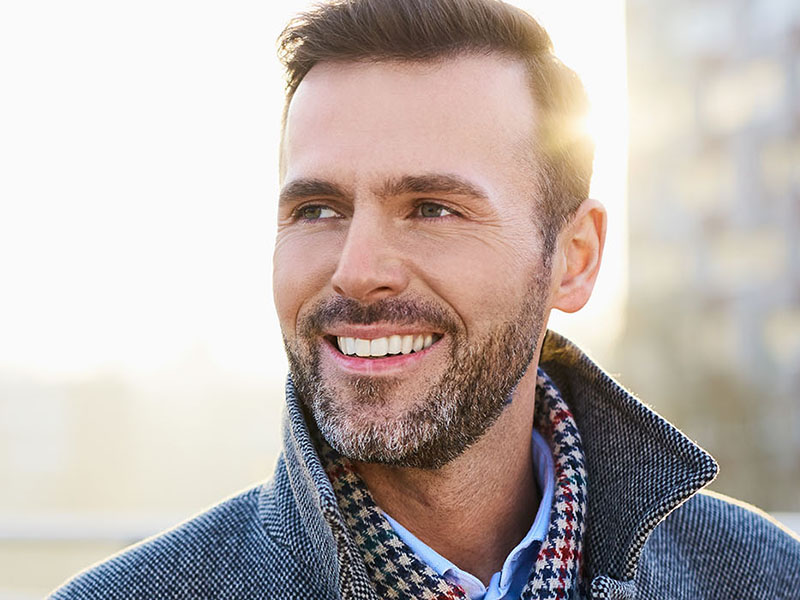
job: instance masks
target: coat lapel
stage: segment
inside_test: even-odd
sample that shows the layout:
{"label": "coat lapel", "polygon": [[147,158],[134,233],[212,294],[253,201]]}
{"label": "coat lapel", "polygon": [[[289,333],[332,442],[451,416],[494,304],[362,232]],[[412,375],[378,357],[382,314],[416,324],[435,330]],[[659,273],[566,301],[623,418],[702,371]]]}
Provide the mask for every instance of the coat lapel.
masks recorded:
{"label": "coat lapel", "polygon": [[587,579],[601,575],[620,581],[632,580],[645,542],[655,527],[673,510],[714,479],[719,469],[713,458],[668,422],[621,387],[574,345],[558,334],[547,332],[539,364],[554,381],[572,410],[582,436],[587,464],[588,491],[587,526],[585,553]]}

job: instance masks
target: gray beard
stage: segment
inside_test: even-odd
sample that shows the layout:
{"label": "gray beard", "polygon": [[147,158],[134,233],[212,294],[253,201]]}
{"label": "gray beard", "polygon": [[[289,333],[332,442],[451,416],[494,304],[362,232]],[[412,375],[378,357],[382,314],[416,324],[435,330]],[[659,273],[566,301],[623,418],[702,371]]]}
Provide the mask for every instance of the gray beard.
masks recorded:
{"label": "gray beard", "polygon": [[[313,417],[319,431],[332,448],[350,460],[424,469],[438,469],[452,461],[480,439],[497,420],[511,400],[514,390],[532,362],[543,326],[548,277],[539,276],[516,315],[502,322],[482,339],[470,343],[449,317],[437,308],[397,299],[385,299],[364,308],[353,300],[339,297],[317,306],[299,329],[298,341],[293,343],[284,340],[294,384],[300,398]],[[334,389],[323,380],[320,367],[319,330],[333,320],[338,322],[363,323],[379,321],[429,323],[448,335],[451,351],[449,363],[443,375],[429,385],[426,394],[412,402],[402,414],[387,421],[375,418],[390,389],[399,383],[391,378],[354,377],[349,381],[350,401],[345,404]]]}

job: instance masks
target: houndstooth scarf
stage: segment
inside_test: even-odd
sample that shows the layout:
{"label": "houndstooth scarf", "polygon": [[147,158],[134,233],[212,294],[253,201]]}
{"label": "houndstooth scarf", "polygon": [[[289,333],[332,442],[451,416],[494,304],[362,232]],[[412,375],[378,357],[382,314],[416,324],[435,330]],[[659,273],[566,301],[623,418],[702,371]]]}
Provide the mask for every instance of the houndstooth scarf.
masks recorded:
{"label": "houndstooth scarf", "polygon": [[[522,600],[568,599],[577,593],[586,505],[586,474],[581,439],[572,414],[554,384],[540,367],[537,379],[537,397],[534,425],[549,444],[554,457],[556,486],[547,536],[541,544],[527,584],[520,595]],[[462,587],[447,581],[419,558],[396,534],[349,461],[321,442],[321,457],[346,522],[360,551],[376,593],[381,598],[440,600],[469,599]]]}

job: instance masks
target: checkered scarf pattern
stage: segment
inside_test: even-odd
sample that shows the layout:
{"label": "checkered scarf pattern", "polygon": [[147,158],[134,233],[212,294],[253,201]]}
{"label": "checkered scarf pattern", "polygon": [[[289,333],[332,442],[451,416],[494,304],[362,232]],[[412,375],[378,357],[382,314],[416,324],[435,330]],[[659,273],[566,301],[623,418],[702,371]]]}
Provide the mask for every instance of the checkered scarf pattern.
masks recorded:
{"label": "checkered scarf pattern", "polygon": [[[556,486],[547,536],[542,542],[528,581],[521,595],[522,600],[562,599],[572,597],[578,587],[586,507],[586,472],[580,436],[572,414],[554,384],[540,367],[537,378],[537,399],[534,425],[549,444],[554,457]],[[459,586],[448,582],[425,563],[401,540],[384,516],[350,462],[330,448],[327,443],[320,442],[320,453],[346,523],[362,556],[375,591],[380,598],[397,599],[450,600],[468,599],[466,592]]]}

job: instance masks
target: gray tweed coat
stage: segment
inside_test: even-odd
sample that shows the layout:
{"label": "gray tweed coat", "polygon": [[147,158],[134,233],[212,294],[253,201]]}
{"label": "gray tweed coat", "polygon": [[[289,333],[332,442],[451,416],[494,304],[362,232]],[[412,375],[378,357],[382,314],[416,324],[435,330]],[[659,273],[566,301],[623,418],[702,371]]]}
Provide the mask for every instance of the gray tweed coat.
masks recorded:
{"label": "gray tweed coat", "polygon": [[[800,540],[755,510],[699,490],[715,477],[718,467],[709,455],[613,381],[572,344],[552,332],[546,338],[541,363],[571,407],[582,436],[588,469],[588,518],[584,551],[584,567],[592,599],[800,599]],[[270,482],[244,492],[169,531],[145,541],[78,575],[52,595],[53,599],[118,598],[153,599],[179,598],[374,599],[365,568],[340,514],[335,496],[315,451],[302,412],[289,381],[282,453]]]}

